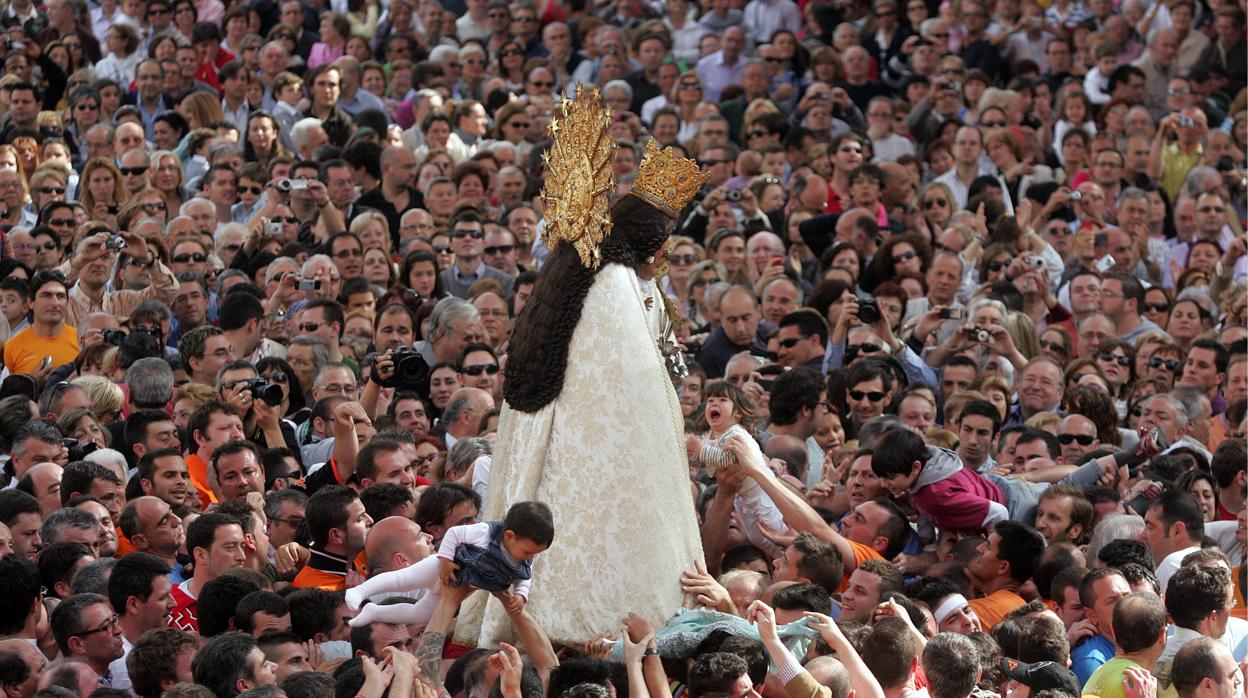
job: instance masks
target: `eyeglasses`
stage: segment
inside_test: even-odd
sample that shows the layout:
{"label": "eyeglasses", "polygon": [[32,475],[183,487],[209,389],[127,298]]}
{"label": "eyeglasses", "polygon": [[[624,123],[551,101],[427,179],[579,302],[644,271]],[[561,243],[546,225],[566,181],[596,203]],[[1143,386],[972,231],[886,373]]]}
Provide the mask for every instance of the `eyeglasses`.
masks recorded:
{"label": "eyeglasses", "polygon": [[879,391],[865,391],[850,390],[849,393],[850,398],[855,401],[862,401],[864,398],[869,400],[871,403],[879,402],[885,398],[886,393]]}
{"label": "eyeglasses", "polygon": [[87,103],[81,103],[74,106],[76,111],[99,111],[99,106],[95,104]]}
{"label": "eyeglasses", "polygon": [[[284,523],[293,528],[297,528],[304,523],[304,517],[284,517],[270,516],[267,520]],[[297,477],[298,473],[288,473],[286,477]]]}
{"label": "eyeglasses", "polygon": [[433,246],[434,251],[438,254],[447,254],[451,251],[449,247],[450,246],[438,245]]}
{"label": "eyeglasses", "polygon": [[238,194],[250,193],[257,196],[261,194],[264,189],[258,185],[254,186],[246,186],[240,185],[236,188]]}
{"label": "eyeglasses", "polygon": [[363,257],[363,251],[356,248],[350,248],[348,249],[343,249],[333,253],[333,257],[338,258]]}
{"label": "eyeglasses", "polygon": [[353,395],[358,391],[358,387],[353,384],[340,385],[336,384],[331,384],[321,388],[318,392],[324,394]]}
{"label": "eyeglasses", "polygon": [[553,88],[555,84],[553,81],[540,81],[534,80],[529,82],[536,87],[541,88]]}
{"label": "eyeglasses", "polygon": [[1056,437],[1061,445],[1069,445],[1073,442],[1077,442],[1082,446],[1089,446],[1096,440],[1096,436],[1088,435],[1064,434],[1060,434]]}
{"label": "eyeglasses", "polygon": [[142,204],[142,207],[146,212],[151,213],[163,211],[167,210],[167,205],[163,202],[155,202]]}
{"label": "eyeglasses", "polygon": [[769,132],[762,130],[752,130],[747,133],[747,138],[755,138],[767,136]]}
{"label": "eyeglasses", "polygon": [[134,266],[151,269],[155,264],[155,260],[149,261],[145,261],[134,258],[127,258],[123,264],[123,266]]}
{"label": "eyeglasses", "polygon": [[516,128],[527,129],[531,127],[531,123],[526,121],[511,121],[505,125],[509,127]]}
{"label": "eyeglasses", "polygon": [[478,376],[484,373],[491,375],[495,375],[499,372],[500,368],[497,364],[482,364],[478,365],[464,366],[460,369],[461,373],[471,376]]}
{"label": "eyeglasses", "polygon": [[1130,357],[1124,354],[1115,354],[1111,352],[1102,352],[1097,355],[1097,360],[1108,362],[1116,362],[1121,366],[1126,367],[1130,365],[1132,361]]}
{"label": "eyeglasses", "polygon": [[1145,311],[1160,312],[1167,312],[1170,308],[1169,304],[1164,302],[1160,303],[1149,303],[1147,302],[1143,304],[1143,308]]}
{"label": "eyeglasses", "polygon": [[861,354],[868,353],[874,353],[880,351],[880,345],[872,343],[863,343],[865,344],[853,345],[847,345],[846,349],[847,353]]}
{"label": "eyeglasses", "polygon": [[925,200],[921,203],[924,209],[930,209],[937,206],[942,207],[947,207],[949,204],[948,200],[944,198],[936,198],[934,199]]}
{"label": "eyeglasses", "polygon": [[919,256],[917,252],[913,251],[908,251],[893,256],[892,259],[893,263],[896,264],[908,260],[916,258]]}
{"label": "eyeglasses", "polygon": [[1012,263],[1013,259],[1008,259],[1004,260],[997,260],[989,261],[986,265],[986,269],[990,272],[997,272],[1007,267]]}
{"label": "eyeglasses", "polygon": [[786,349],[791,349],[803,340],[807,339],[810,335],[788,338],[778,341],[779,346]]}
{"label": "eyeglasses", "polygon": [[117,627],[119,616],[115,613],[103,624],[96,628],[84,630],[76,635],[78,637],[85,637],[110,630]]}
{"label": "eyeglasses", "polygon": [[184,264],[193,261],[197,263],[202,263],[207,260],[207,256],[201,253],[183,253],[173,257],[172,261],[179,264]]}
{"label": "eyeglasses", "polygon": [[217,358],[228,358],[233,356],[233,350],[230,348],[220,348],[212,352],[205,352],[204,356],[211,356]]}
{"label": "eyeglasses", "polygon": [[63,187],[45,186],[41,186],[36,190],[40,193],[46,195],[60,195],[65,194],[67,190]]}
{"label": "eyeglasses", "polygon": [[667,258],[671,264],[681,266],[693,264],[698,261],[696,255],[688,254],[683,255],[668,255]]}
{"label": "eyeglasses", "polygon": [[499,246],[488,246],[484,248],[484,254],[488,256],[503,255],[509,254],[515,249],[515,245],[501,245]]}
{"label": "eyeglasses", "polygon": [[451,232],[451,237],[454,239],[461,239],[465,237],[469,237],[475,240],[479,240],[484,238],[484,234],[483,231],[477,230],[469,231],[456,229]]}
{"label": "eyeglasses", "polygon": [[146,164],[142,166],[130,167],[118,167],[119,171],[124,175],[129,176],[137,176],[145,174],[149,168]]}
{"label": "eyeglasses", "polygon": [[1170,96],[1187,96],[1191,94],[1191,90],[1188,88],[1179,88],[1175,89],[1169,89],[1166,93]]}
{"label": "eyeglasses", "polygon": [[698,82],[692,81],[683,81],[679,83],[679,89],[691,89],[698,90],[702,89],[702,85]]}
{"label": "eyeglasses", "polygon": [[1158,357],[1151,357],[1149,361],[1148,366],[1155,369],[1165,367],[1168,371],[1173,372],[1177,371],[1182,364],[1181,360],[1173,359],[1165,359]]}
{"label": "eyeglasses", "polygon": [[1053,342],[1048,342],[1041,340],[1039,344],[1042,350],[1046,350],[1059,355],[1066,355],[1066,348],[1061,344]]}
{"label": "eyeglasses", "polygon": [[1197,208],[1198,212],[1203,213],[1224,213],[1226,209],[1221,206],[1216,206],[1208,205]]}

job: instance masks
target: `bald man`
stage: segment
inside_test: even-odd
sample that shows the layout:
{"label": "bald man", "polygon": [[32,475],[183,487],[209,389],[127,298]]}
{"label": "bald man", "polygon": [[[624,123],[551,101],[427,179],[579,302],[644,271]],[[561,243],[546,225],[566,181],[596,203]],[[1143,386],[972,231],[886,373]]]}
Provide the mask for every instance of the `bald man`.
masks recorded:
{"label": "bald man", "polygon": [[381,183],[377,188],[362,195],[356,202],[358,209],[372,208],[386,216],[394,245],[398,246],[402,215],[413,208],[425,208],[423,195],[413,187],[416,179],[418,162],[410,149],[397,146],[390,146],[383,151],[380,160],[382,174]]}
{"label": "bald man", "polygon": [[0,641],[0,656],[15,655],[25,663],[29,673],[24,679],[5,685],[5,695],[9,698],[31,698],[35,693],[41,677],[47,665],[47,659],[34,644],[21,639],[12,638]]}
{"label": "bald man", "polygon": [[759,337],[760,314],[752,290],[738,285],[726,291],[719,299],[720,325],[710,335],[698,355],[698,363],[706,370],[708,378],[722,378],[728,360],[738,353],[762,348]]}
{"label": "bald man", "polygon": [[374,575],[408,567],[434,553],[431,536],[421,530],[420,526],[410,519],[398,516],[392,516],[375,523],[366,540],[365,550]]}
{"label": "bald man", "polygon": [[61,507],[60,494],[60,483],[63,470],[59,465],[49,462],[43,462],[32,466],[18,483],[18,488],[37,498],[44,518]]}

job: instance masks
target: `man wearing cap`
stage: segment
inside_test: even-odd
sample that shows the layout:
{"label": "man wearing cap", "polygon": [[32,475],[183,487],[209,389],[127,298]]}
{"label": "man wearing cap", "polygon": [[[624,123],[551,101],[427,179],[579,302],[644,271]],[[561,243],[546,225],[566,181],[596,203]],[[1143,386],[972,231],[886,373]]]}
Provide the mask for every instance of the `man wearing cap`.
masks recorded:
{"label": "man wearing cap", "polygon": [[1004,657],[1001,663],[1002,670],[1008,678],[1007,693],[1013,698],[1026,698],[1048,689],[1055,689],[1071,696],[1081,695],[1080,685],[1076,676],[1070,669],[1051,661],[1044,661],[1032,663],[1024,663]]}
{"label": "man wearing cap", "polygon": [[1100,698],[1127,698],[1124,688],[1124,681],[1130,669],[1141,669],[1151,673],[1166,643],[1167,617],[1166,609],[1156,595],[1146,592],[1137,592],[1126,595],[1114,609],[1112,622],[1118,654],[1108,661],[1089,678],[1082,691],[1083,695],[1094,695]]}

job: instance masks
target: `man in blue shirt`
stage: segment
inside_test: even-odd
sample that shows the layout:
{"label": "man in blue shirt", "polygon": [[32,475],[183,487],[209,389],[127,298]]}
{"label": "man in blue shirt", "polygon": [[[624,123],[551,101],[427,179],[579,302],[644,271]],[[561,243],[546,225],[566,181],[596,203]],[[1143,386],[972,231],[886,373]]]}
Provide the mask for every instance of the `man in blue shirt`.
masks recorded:
{"label": "man in blue shirt", "polygon": [[1131,593],[1131,589],[1125,577],[1116,568],[1102,568],[1091,571],[1081,582],[1079,591],[1086,619],[1089,623],[1079,622],[1072,625],[1068,633],[1072,648],[1071,654],[1072,668],[1081,684],[1085,684],[1096,670],[1115,655],[1112,620],[1114,608],[1125,595]]}

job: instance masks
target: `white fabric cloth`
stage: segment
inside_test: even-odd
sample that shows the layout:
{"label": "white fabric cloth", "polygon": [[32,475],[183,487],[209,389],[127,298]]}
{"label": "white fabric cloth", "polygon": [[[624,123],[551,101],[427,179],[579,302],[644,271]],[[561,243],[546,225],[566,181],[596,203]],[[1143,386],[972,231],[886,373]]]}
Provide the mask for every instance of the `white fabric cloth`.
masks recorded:
{"label": "white fabric cloth", "polygon": [[[620,608],[632,610],[662,625],[685,601],[677,579],[703,557],[690,488],[680,406],[656,341],[664,306],[655,283],[643,281],[629,268],[612,263],[599,271],[586,297],[580,319],[570,343],[563,390],[557,398],[535,413],[523,413],[503,404],[483,520],[500,520],[512,504],[531,499],[550,505],[556,530],[552,546],[535,559],[528,610],[553,641],[579,645],[601,631],[618,629]],[[462,607],[456,635],[470,644],[489,646],[512,639],[513,628],[500,603],[487,594],[473,594]]]}
{"label": "white fabric cloth", "polygon": [[1180,568],[1182,559],[1189,554],[1199,551],[1201,548],[1193,546],[1181,549],[1171,553],[1165,557],[1157,567],[1155,573],[1158,583],[1164,597],[1170,577]]}

